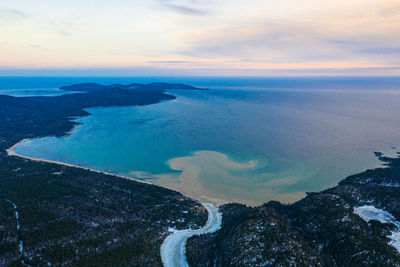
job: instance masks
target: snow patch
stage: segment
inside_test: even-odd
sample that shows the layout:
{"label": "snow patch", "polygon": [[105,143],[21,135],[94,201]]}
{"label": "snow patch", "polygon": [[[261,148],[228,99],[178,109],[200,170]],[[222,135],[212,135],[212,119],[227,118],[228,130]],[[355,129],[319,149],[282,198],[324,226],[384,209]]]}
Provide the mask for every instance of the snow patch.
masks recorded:
{"label": "snow patch", "polygon": [[[8,199],[4,199],[8,202],[13,206],[15,214],[16,224],[17,232],[20,232],[20,224],[18,208],[16,204],[12,201]],[[22,255],[24,247],[22,239],[21,241],[20,239],[18,243],[20,255]],[[22,262],[24,263],[23,259]]]}
{"label": "snow patch", "polygon": [[387,237],[391,239],[391,241],[389,242],[389,246],[390,245],[393,247],[400,253],[400,233],[399,231],[397,232],[392,232],[392,234]]}
{"label": "snow patch", "polygon": [[176,228],[177,227],[169,227],[168,230],[168,232],[170,232],[174,233],[178,231]]}
{"label": "snow patch", "polygon": [[393,216],[389,213],[381,209],[379,209],[371,205],[369,206],[365,206],[359,207],[354,209],[354,213],[356,214],[368,222],[371,220],[376,220],[382,223],[393,223],[395,220],[394,216]]}
{"label": "snow patch", "polygon": [[388,223],[393,224],[399,229],[396,231],[391,231],[391,235],[387,237],[392,240],[388,244],[393,247],[400,253],[400,222],[396,221],[394,216],[388,212],[381,209],[379,209],[371,205],[367,205],[356,208],[354,208],[354,213],[361,217],[363,219],[368,222],[371,220],[376,220],[382,223]]}

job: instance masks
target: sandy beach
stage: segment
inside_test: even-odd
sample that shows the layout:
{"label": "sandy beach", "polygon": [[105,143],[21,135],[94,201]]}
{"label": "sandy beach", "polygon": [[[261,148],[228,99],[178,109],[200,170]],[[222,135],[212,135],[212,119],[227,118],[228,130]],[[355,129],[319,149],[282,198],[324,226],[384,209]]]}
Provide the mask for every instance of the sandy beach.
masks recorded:
{"label": "sandy beach", "polygon": [[16,147],[21,144],[30,140],[29,137],[18,142],[11,147],[5,150],[8,156],[15,156],[21,158],[38,162],[43,162],[61,165],[69,167],[73,167],[93,172],[116,177],[133,181],[165,188],[171,190],[176,191],[180,193],[184,196],[190,199],[197,201],[209,202],[213,204],[217,207],[229,203],[228,201],[223,200],[216,198],[204,196],[205,195],[199,196],[196,193],[196,197],[190,196],[178,188],[172,188],[167,186],[156,184],[155,183],[131,177],[115,174],[94,169],[72,164],[67,163],[63,162],[30,157],[18,154],[15,150]]}
{"label": "sandy beach", "polygon": [[[43,162],[61,165],[69,167],[72,167],[81,169],[89,171],[106,175],[108,175],[120,178],[134,181],[146,184],[154,185],[155,186],[160,186],[150,182],[137,179],[130,177],[115,174],[94,169],[71,164],[62,162],[43,159],[30,157],[22,155],[19,154],[15,152],[15,148],[19,145],[30,140],[29,138],[21,140],[8,149],[6,149],[6,152],[8,156],[15,156],[21,158],[38,162]],[[176,191],[176,190],[170,188],[164,187],[165,188]]]}

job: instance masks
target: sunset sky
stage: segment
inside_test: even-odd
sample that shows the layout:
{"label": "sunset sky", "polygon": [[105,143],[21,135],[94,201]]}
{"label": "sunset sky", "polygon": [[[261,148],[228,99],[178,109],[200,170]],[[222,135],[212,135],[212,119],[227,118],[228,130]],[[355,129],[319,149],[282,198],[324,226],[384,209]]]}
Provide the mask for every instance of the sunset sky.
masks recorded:
{"label": "sunset sky", "polygon": [[400,0],[340,0],[332,1],[310,0],[135,0],[73,0],[65,1],[35,0],[1,0],[0,5],[0,74],[6,75],[27,74],[58,74],[67,73],[123,75],[253,75],[258,76],[289,75],[400,75]]}

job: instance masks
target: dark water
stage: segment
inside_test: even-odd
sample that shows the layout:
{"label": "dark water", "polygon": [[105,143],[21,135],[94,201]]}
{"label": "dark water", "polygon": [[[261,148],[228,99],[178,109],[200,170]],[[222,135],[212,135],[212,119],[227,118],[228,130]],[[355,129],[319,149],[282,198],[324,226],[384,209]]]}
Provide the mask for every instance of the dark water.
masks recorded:
{"label": "dark water", "polygon": [[373,155],[374,151],[394,152],[392,148],[400,144],[400,78],[295,78],[286,79],[226,78],[66,78],[20,78],[0,78],[0,89],[54,88],[79,82],[123,83],[160,81],[181,82],[213,89],[208,91],[170,91],[177,96],[176,100],[143,107],[117,107],[88,109],[92,116],[77,119],[83,124],[77,127],[71,136],[62,138],[47,137],[23,143],[17,148],[17,152],[29,156],[66,162],[150,180],[156,183],[178,189],[188,194],[205,200],[209,197],[252,204],[257,204],[273,199],[289,202],[300,198],[308,191],[320,190],[333,185],[346,176],[379,165]]}

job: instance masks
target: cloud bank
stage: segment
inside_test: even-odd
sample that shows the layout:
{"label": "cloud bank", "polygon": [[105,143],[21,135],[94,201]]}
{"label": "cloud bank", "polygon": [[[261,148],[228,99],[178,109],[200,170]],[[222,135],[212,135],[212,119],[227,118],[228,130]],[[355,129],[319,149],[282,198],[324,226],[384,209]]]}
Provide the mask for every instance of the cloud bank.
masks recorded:
{"label": "cloud bank", "polygon": [[282,0],[278,2],[259,0],[173,0],[133,1],[125,0],[86,2],[74,0],[68,2],[44,0],[31,1],[17,0],[2,0],[0,4],[0,59],[0,68],[25,69],[32,67],[46,69],[52,68],[65,69],[153,69],[173,73],[179,70],[222,75],[236,73],[263,75],[281,73],[342,73],[346,70],[353,72],[384,73],[388,75],[399,75],[400,57],[400,6],[397,0],[339,0],[332,2],[322,2],[318,0]]}

